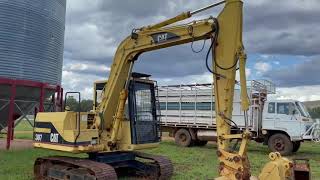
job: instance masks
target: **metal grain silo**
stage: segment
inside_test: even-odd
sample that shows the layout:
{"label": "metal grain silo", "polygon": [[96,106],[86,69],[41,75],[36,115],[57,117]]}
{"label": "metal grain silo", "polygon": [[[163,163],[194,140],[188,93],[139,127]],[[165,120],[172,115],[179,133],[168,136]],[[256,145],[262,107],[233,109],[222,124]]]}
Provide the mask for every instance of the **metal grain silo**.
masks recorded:
{"label": "metal grain silo", "polygon": [[[64,40],[65,24],[66,0],[0,0],[0,130],[6,127],[11,119],[16,119],[31,110],[36,102],[40,111],[44,109],[44,100],[51,96],[61,89],[60,86],[61,82],[63,59]],[[7,130],[10,130],[10,125]]]}

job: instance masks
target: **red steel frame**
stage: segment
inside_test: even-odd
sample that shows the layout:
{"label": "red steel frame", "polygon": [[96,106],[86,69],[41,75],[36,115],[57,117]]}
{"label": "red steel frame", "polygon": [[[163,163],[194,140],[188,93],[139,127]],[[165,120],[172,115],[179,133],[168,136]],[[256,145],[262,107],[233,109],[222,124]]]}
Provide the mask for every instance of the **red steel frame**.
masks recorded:
{"label": "red steel frame", "polygon": [[[10,149],[11,140],[13,140],[14,136],[14,108],[16,96],[16,87],[19,86],[23,86],[39,88],[40,89],[40,93],[39,95],[40,99],[39,106],[39,110],[35,110],[35,115],[37,111],[42,112],[44,111],[44,97],[45,91],[46,89],[53,90],[57,93],[57,98],[59,106],[62,107],[63,99],[63,90],[60,85],[56,85],[56,86],[45,83],[38,82],[27,80],[17,80],[2,78],[0,78],[0,84],[10,85],[11,86],[10,91],[10,96],[8,122],[7,140],[6,149]],[[53,94],[53,102],[55,106],[55,98]]]}

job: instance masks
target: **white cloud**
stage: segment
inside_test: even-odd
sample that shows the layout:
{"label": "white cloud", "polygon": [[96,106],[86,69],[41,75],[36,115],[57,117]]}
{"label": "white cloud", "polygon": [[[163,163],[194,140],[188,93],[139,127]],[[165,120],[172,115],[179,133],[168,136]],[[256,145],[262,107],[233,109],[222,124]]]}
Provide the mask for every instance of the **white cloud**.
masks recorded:
{"label": "white cloud", "polygon": [[83,24],[76,26],[69,26],[66,30],[66,39],[65,44],[67,53],[65,56],[72,59],[84,60],[91,59],[99,59],[108,57],[112,57],[116,50],[116,46],[113,37],[106,38],[100,33],[99,29],[96,24],[89,23],[85,21]]}
{"label": "white cloud", "polygon": [[254,69],[256,70],[258,75],[260,75],[270,70],[271,70],[272,66],[268,63],[259,61],[260,62],[258,62],[254,65]]}
{"label": "white cloud", "polygon": [[92,99],[93,91],[93,83],[98,80],[102,80],[104,79],[103,77],[94,75],[88,74],[85,75],[70,71],[65,71],[64,69],[63,74],[63,80],[62,87],[63,87],[65,91],[72,91],[81,92],[81,95],[82,99]]}
{"label": "white cloud", "polygon": [[274,95],[269,96],[270,99],[290,99],[302,101],[309,101],[320,100],[320,93],[319,88],[320,90],[320,85],[315,85],[317,86],[304,86],[285,88],[279,88],[277,89],[277,93]]}
{"label": "white cloud", "polygon": [[[251,76],[251,69],[250,68],[246,68],[246,79],[249,80],[250,80]],[[240,76],[239,71],[237,71],[236,76],[236,80],[239,81],[240,81]]]}
{"label": "white cloud", "polygon": [[272,63],[276,65],[279,65],[281,63],[278,61],[273,61]]}
{"label": "white cloud", "polygon": [[99,8],[100,3],[101,5],[101,0],[67,0],[67,12],[70,14],[81,13],[90,12],[94,11]]}
{"label": "white cloud", "polygon": [[105,65],[100,65],[92,63],[88,63],[88,62],[86,63],[72,63],[66,64],[63,68],[64,70],[69,71],[94,71],[101,72],[101,71],[106,73],[110,71],[110,67],[109,67]]}
{"label": "white cloud", "polygon": [[269,59],[271,56],[272,55],[263,54],[259,56],[264,59]]}
{"label": "white cloud", "polygon": [[[166,78],[162,78],[156,79],[159,83],[161,85],[170,85],[189,84],[201,84],[212,83],[213,81],[213,77],[211,73],[207,72],[205,72],[205,73],[197,75],[191,75],[182,77]],[[251,69],[247,68],[246,69],[246,76],[248,81],[250,78],[251,73]],[[240,79],[239,73],[237,73],[236,76],[236,80],[239,81]]]}
{"label": "white cloud", "polygon": [[213,77],[211,73],[207,72],[199,75],[192,75],[181,77],[169,78],[165,78],[155,79],[158,81],[159,85],[171,85],[188,84],[199,84],[212,83],[213,81]]}

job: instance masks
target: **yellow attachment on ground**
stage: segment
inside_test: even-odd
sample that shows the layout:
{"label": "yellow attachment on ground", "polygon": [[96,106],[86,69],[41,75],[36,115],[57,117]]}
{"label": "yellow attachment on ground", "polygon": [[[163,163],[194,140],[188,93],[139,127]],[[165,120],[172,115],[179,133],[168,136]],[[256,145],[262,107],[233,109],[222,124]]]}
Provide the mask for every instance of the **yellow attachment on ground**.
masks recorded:
{"label": "yellow attachment on ground", "polygon": [[259,176],[259,180],[283,180],[292,177],[292,169],[293,165],[291,161],[290,161],[286,158],[281,157],[280,153],[276,152],[277,153],[271,153],[270,152],[269,157],[271,161],[265,165],[261,172]]}

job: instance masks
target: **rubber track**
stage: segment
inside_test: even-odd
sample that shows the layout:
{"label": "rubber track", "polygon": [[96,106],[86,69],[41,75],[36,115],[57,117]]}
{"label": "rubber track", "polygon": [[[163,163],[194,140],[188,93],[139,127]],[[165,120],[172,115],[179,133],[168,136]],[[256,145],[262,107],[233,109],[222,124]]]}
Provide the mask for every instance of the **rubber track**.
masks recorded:
{"label": "rubber track", "polygon": [[[54,165],[55,164],[66,164],[76,166],[80,168],[85,168],[91,171],[95,177],[99,180],[117,180],[117,175],[113,167],[107,164],[97,162],[86,159],[69,157],[55,156],[57,157],[49,157],[39,158],[37,159],[35,164],[39,163],[42,165],[46,165],[42,163],[50,162]],[[38,177],[40,176],[35,176]]]}
{"label": "rubber track", "polygon": [[163,156],[160,156],[143,153],[139,152],[135,152],[135,153],[138,157],[147,159],[152,160],[158,165],[160,172],[157,179],[162,180],[166,180],[171,179],[171,178],[173,174],[173,166],[171,161],[167,158]]}
{"label": "rubber track", "polygon": [[[39,158],[37,159],[35,164],[40,164],[45,166],[47,161],[48,162],[52,162],[50,164],[54,165],[55,164],[63,164],[75,166],[81,168],[85,168],[91,171],[95,177],[99,180],[117,180],[117,175],[113,167],[107,164],[101,163],[86,159],[80,158],[67,157],[59,156],[49,157]],[[173,166],[170,160],[165,157],[138,152],[134,152],[136,156],[141,158],[143,159],[147,159],[153,161],[159,168],[159,174],[154,174],[154,175],[150,177],[146,177],[142,178],[143,179],[151,179],[166,180],[171,179],[171,178],[173,174]],[[137,177],[133,179],[141,179]],[[40,177],[37,174],[36,177]]]}

